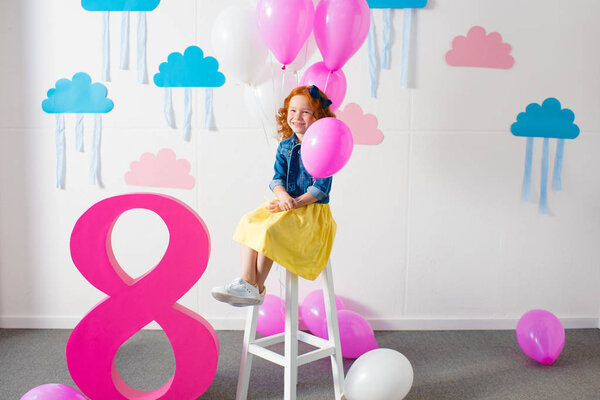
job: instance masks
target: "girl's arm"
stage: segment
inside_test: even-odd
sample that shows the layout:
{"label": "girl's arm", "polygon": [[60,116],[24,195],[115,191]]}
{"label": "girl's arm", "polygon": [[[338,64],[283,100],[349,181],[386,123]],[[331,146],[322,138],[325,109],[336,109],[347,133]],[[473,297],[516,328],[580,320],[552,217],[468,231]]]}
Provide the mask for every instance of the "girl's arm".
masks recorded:
{"label": "girl's arm", "polygon": [[292,198],[285,189],[282,185],[278,185],[273,188],[274,193],[279,200],[279,207],[282,211],[286,211],[296,207],[296,199]]}
{"label": "girl's arm", "polygon": [[318,199],[309,193],[308,192],[296,198],[295,199],[295,208],[297,208],[305,206],[314,203],[318,201]]}

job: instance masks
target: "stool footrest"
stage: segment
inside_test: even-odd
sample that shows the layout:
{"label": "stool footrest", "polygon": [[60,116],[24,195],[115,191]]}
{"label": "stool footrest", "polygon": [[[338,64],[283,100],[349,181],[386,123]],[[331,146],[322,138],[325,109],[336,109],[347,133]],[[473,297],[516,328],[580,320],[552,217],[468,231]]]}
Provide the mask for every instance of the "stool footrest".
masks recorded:
{"label": "stool footrest", "polygon": [[298,331],[297,336],[298,340],[318,348],[325,348],[336,345],[334,343],[316,336],[303,331]]}
{"label": "stool footrest", "polygon": [[284,342],[285,339],[284,332],[281,333],[269,336],[254,340],[252,343],[263,347],[267,347],[276,344]]}
{"label": "stool footrest", "polygon": [[319,359],[331,356],[335,353],[335,346],[330,346],[332,347],[322,348],[317,349],[298,356],[298,365],[303,365],[307,363],[315,361]]}
{"label": "stool footrest", "polygon": [[248,348],[248,352],[267,360],[279,365],[285,367],[285,360],[284,356],[283,356],[278,353],[260,346],[255,344],[250,344]]}

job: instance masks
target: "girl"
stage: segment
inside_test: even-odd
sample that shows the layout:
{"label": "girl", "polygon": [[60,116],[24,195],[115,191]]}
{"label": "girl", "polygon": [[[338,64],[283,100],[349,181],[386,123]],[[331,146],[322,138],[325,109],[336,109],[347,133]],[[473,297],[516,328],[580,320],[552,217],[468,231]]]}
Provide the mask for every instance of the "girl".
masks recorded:
{"label": "girl", "polygon": [[279,127],[278,131],[280,142],[277,150],[274,168],[275,174],[269,186],[278,199],[264,204],[255,210],[243,216],[233,237],[241,244],[242,276],[223,286],[213,288],[211,293],[215,299],[238,306],[261,305],[266,291],[264,283],[274,261],[296,274],[313,281],[324,268],[329,258],[336,231],[336,224],[332,217],[328,203],[333,178],[313,179],[305,169],[300,156],[300,149],[304,135],[312,123],[321,118],[335,116],[330,109],[331,101],[315,85],[296,87],[286,98],[276,117]]}

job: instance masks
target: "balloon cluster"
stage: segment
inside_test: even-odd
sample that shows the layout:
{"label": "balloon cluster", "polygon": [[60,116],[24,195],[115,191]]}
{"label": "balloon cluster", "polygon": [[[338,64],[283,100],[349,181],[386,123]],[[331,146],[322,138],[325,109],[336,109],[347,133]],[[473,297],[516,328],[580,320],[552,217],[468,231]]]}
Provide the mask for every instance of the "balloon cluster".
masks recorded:
{"label": "balloon cluster", "polygon": [[[373,331],[368,322],[359,314],[353,311],[346,310],[343,301],[339,297],[335,296],[339,327],[342,356],[348,358],[358,358],[363,354],[378,347]],[[326,319],[325,306],[322,290],[316,290],[309,293],[302,302],[299,310],[302,321],[312,334],[321,338],[328,339],[328,328]],[[268,336],[283,332],[285,328],[285,302],[277,296],[271,295],[266,295],[263,303],[259,308],[257,323],[257,331],[264,336]]]}
{"label": "balloon cluster", "polygon": [[[370,28],[370,11],[366,0],[322,0],[315,6],[312,0],[258,0],[255,8],[248,4],[233,5],[223,10],[216,18],[212,30],[212,45],[221,67],[229,81],[241,83],[246,86],[244,96],[247,105],[258,114],[259,119],[271,129],[276,128],[271,114],[281,106],[286,95],[298,85],[317,85],[332,101],[331,110],[335,111],[342,104],[346,91],[346,77],[341,69],[363,44]],[[304,73],[300,81],[294,75],[305,66],[318,47],[324,61],[311,65]],[[267,61],[270,50],[277,61],[293,75],[280,70]]]}
{"label": "balloon cluster", "polygon": [[[312,32],[317,46],[323,58],[322,62],[315,63],[306,70],[299,85],[317,85],[332,101],[331,110],[335,111],[342,103],[346,90],[346,77],[341,69],[362,45],[368,33],[370,25],[370,15],[368,3],[364,0],[321,0],[315,8],[311,0],[289,0],[284,2],[277,0],[258,0],[256,16],[260,34],[275,57],[285,67],[295,61]],[[306,55],[300,55],[301,60],[306,61]]]}

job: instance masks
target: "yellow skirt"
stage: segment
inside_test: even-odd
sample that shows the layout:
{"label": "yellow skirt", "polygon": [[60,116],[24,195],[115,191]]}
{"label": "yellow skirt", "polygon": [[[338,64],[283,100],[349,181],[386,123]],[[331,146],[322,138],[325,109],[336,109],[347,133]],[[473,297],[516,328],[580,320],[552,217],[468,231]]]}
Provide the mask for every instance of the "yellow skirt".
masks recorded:
{"label": "yellow skirt", "polygon": [[336,232],[337,226],[331,214],[329,205],[315,203],[287,211],[271,213],[264,207],[270,202],[266,202],[255,210],[243,216],[232,239],[247,246],[264,255],[292,272],[306,279],[313,280],[318,276],[325,267],[329,258]]}

